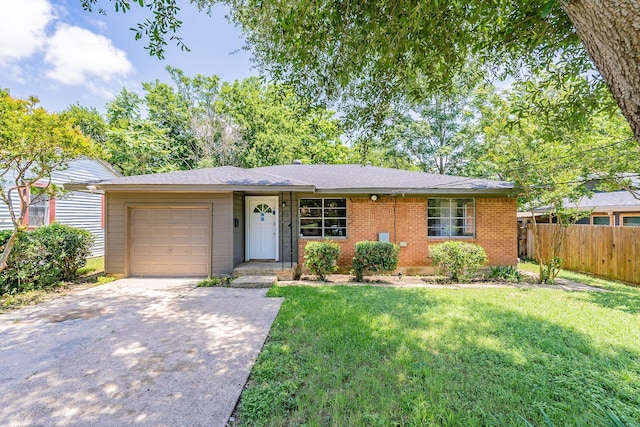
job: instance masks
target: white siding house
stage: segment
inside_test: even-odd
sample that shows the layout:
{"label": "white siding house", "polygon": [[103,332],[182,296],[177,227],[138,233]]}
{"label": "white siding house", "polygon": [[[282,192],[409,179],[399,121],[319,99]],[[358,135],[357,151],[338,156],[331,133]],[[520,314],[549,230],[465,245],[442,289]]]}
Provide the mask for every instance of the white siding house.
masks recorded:
{"label": "white siding house", "polygon": [[[54,221],[63,224],[88,230],[95,236],[95,242],[92,251],[92,256],[104,256],[104,244],[103,195],[96,193],[72,191],[57,199],[43,202],[37,206],[33,206],[28,213],[26,220],[30,228],[43,224],[48,224]],[[98,181],[122,176],[109,165],[103,161],[91,159],[78,159],[69,163],[69,167],[65,170],[53,172],[52,178],[53,183],[64,186],[69,183]],[[0,230],[12,228],[7,206],[0,201]]]}

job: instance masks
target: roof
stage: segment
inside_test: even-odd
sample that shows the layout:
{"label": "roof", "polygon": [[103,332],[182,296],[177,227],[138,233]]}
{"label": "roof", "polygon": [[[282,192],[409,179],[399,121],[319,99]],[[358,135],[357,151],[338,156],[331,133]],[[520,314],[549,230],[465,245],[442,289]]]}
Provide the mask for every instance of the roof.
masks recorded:
{"label": "roof", "polygon": [[581,210],[594,210],[599,211],[603,210],[622,211],[627,211],[631,210],[636,211],[640,211],[640,199],[635,198],[631,192],[624,190],[620,191],[594,193],[591,197],[586,196],[582,198],[576,203],[568,203],[568,207],[576,207]]}
{"label": "roof", "polygon": [[[99,190],[150,191],[288,191],[331,193],[341,193],[422,194],[454,194],[467,193],[506,194],[513,190],[513,183],[465,177],[434,174],[370,166],[354,165],[310,165],[293,164],[289,165],[261,167],[252,169],[245,169],[231,166],[114,178],[96,183],[88,183]],[[79,190],[83,184],[74,184],[69,189]]]}
{"label": "roof", "polygon": [[302,180],[314,185],[318,192],[368,193],[373,192],[413,194],[426,193],[441,193],[482,192],[491,193],[495,192],[504,193],[511,191],[514,187],[513,183],[508,182],[428,173],[354,164],[336,165],[312,165],[290,164],[291,165],[271,166],[251,169],[255,171],[264,172],[297,180]]}
{"label": "roof", "polygon": [[[313,186],[307,183],[283,177],[232,166],[223,166],[221,167],[211,168],[121,177],[88,184],[92,184],[100,190],[110,189],[115,190],[121,189],[129,191],[155,191],[183,190],[196,191],[240,191],[266,189],[284,190],[313,191]],[[72,187],[79,187],[83,184],[77,184]]]}

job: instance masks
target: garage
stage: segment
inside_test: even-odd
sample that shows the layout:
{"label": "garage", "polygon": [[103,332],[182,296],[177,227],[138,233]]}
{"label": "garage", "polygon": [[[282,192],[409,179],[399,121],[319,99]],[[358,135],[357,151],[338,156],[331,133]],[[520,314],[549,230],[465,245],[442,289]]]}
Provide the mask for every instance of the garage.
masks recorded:
{"label": "garage", "polygon": [[131,208],[129,214],[130,219],[129,240],[129,275],[144,277],[202,277],[210,275],[211,251],[211,209],[207,206],[189,207],[143,207]]}

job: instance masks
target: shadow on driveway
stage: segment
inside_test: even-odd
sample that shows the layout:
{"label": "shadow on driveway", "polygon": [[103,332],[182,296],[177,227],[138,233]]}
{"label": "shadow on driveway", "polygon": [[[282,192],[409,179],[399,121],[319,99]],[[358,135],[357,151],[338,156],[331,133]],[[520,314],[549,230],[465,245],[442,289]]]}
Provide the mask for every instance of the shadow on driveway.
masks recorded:
{"label": "shadow on driveway", "polygon": [[281,298],[265,298],[266,289],[199,288],[192,279],[125,279],[82,291],[37,306],[0,314],[0,425],[22,426],[39,425],[69,426],[73,425],[198,426],[225,426],[282,303]]}

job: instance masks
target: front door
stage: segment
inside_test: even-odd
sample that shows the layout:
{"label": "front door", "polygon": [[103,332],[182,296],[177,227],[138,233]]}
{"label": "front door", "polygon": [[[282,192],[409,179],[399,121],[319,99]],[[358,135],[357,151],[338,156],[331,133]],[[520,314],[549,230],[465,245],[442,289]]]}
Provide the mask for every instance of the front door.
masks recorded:
{"label": "front door", "polygon": [[257,259],[268,260],[278,260],[278,255],[277,251],[278,245],[278,196],[248,196],[245,201],[246,209],[246,222],[247,226],[246,235],[247,250],[246,256],[247,260]]}

